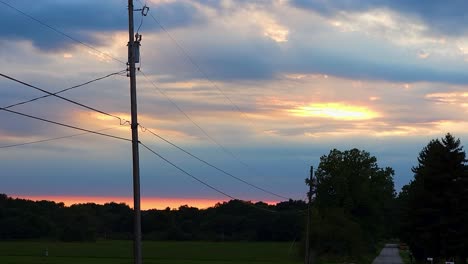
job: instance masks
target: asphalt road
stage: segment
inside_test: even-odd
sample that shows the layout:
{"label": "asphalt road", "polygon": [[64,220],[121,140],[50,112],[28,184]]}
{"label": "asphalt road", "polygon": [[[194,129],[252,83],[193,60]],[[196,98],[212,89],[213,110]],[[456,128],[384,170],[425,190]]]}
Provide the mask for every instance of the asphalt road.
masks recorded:
{"label": "asphalt road", "polygon": [[387,244],[382,250],[380,254],[372,263],[375,264],[403,264],[403,262],[399,254],[398,247],[398,245],[394,244]]}

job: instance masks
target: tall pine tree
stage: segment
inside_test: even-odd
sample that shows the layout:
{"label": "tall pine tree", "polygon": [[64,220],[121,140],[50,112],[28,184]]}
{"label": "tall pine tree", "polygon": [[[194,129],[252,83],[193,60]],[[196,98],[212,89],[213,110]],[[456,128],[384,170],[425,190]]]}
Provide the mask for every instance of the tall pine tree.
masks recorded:
{"label": "tall pine tree", "polygon": [[430,257],[435,258],[436,263],[450,257],[457,257],[461,260],[466,257],[466,252],[468,252],[467,243],[468,199],[466,198],[468,193],[468,179],[465,153],[462,148],[459,139],[455,139],[451,134],[447,134],[444,138],[430,141],[428,145],[420,152],[418,159],[418,166],[413,167],[414,179],[405,189],[405,199],[406,203],[403,222],[407,225],[402,228],[407,232],[404,237],[408,240],[415,256],[421,260]]}

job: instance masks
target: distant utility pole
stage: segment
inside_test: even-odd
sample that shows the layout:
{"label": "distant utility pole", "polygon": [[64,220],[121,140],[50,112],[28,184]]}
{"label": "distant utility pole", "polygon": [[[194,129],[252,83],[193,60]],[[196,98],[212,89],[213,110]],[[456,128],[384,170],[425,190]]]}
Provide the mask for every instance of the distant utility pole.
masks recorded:
{"label": "distant utility pole", "polygon": [[308,197],[308,207],[307,212],[308,210],[307,217],[306,233],[305,258],[305,264],[309,264],[311,256],[310,251],[310,239],[311,219],[311,204],[313,189],[314,185],[313,176],[313,166],[311,166],[310,169],[309,187],[309,191],[307,195]]}
{"label": "distant utility pole", "polygon": [[135,62],[137,54],[137,50],[139,47],[139,42],[135,42],[134,29],[134,20],[133,15],[134,9],[133,4],[133,0],[128,0],[129,35],[128,50],[128,66],[130,81],[131,114],[132,145],[133,173],[133,184],[134,206],[134,264],[142,264],[141,225],[140,187],[139,155],[138,125],[137,114],[136,76]]}

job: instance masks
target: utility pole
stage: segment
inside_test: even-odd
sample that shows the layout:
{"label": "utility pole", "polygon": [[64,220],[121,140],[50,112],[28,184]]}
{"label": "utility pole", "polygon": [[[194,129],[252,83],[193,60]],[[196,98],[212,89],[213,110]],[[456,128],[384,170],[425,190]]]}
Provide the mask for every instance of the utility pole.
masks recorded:
{"label": "utility pole", "polygon": [[134,9],[133,4],[133,0],[128,0],[129,35],[128,50],[128,66],[130,81],[131,114],[132,147],[133,173],[133,184],[134,206],[134,264],[142,264],[141,225],[140,187],[139,155],[138,125],[137,114],[136,76],[135,60],[136,58],[136,46],[140,43],[135,43],[134,28],[134,20],[133,15]]}
{"label": "utility pole", "polygon": [[314,184],[313,177],[313,166],[311,166],[310,169],[309,187],[309,191],[307,195],[308,197],[308,207],[307,212],[308,210],[307,217],[306,233],[305,258],[305,264],[309,264],[311,256],[310,255],[310,238],[311,218],[311,203],[313,191]]}

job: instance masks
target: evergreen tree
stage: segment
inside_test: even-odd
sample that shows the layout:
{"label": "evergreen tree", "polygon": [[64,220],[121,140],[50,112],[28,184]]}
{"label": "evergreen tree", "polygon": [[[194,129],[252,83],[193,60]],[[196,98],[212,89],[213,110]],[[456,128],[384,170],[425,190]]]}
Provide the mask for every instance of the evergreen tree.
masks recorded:
{"label": "evergreen tree", "polygon": [[418,159],[418,165],[412,169],[414,173],[414,180],[404,188],[400,197],[403,202],[403,225],[404,237],[409,243],[415,257],[422,261],[428,257],[433,257],[437,263],[448,257],[457,257],[461,259],[466,257],[467,247],[467,232],[466,228],[467,214],[467,198],[468,182],[465,152],[460,145],[460,140],[454,138],[450,133],[443,138],[430,141],[426,147],[420,152]]}

